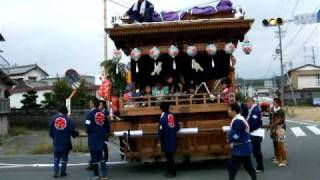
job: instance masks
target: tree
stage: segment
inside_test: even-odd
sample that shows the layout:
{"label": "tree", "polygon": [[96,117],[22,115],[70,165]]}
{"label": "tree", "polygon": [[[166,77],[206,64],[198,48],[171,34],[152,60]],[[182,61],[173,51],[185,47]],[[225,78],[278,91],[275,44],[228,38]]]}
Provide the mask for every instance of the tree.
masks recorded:
{"label": "tree", "polygon": [[81,80],[80,85],[77,90],[75,95],[72,99],[71,102],[72,100],[72,107],[78,107],[76,108],[84,107],[86,106],[89,100],[88,91],[88,90],[85,86],[85,81],[83,80]]}
{"label": "tree", "polygon": [[22,108],[36,108],[41,107],[39,106],[41,105],[37,104],[37,100],[38,96],[36,91],[34,90],[30,90],[25,94],[23,94],[24,99],[20,101],[23,105]]}
{"label": "tree", "polygon": [[66,80],[58,78],[57,82],[55,83],[54,84],[54,88],[53,90],[54,96],[53,100],[56,102],[56,106],[66,105],[65,104],[65,102],[68,97],[69,97],[72,92],[72,88],[70,87],[69,86]]}
{"label": "tree", "polygon": [[55,108],[57,104],[55,97],[55,94],[53,93],[44,93],[44,96],[45,100],[41,101],[43,108]]}
{"label": "tree", "polygon": [[[126,81],[125,68],[126,67],[125,64],[110,60],[106,60],[101,63],[101,66],[104,66],[104,68],[108,75],[108,79],[112,82],[112,95],[114,95],[118,96],[122,95],[127,85]],[[116,73],[117,69],[118,67],[118,73]]]}

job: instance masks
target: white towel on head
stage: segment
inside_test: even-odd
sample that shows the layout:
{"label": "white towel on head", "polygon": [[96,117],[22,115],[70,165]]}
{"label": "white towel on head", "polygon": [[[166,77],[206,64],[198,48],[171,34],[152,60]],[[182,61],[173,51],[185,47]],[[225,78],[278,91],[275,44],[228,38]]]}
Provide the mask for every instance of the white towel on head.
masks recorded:
{"label": "white towel on head", "polygon": [[[141,5],[140,10],[140,14],[144,14],[145,13],[146,5],[146,1],[144,0]],[[134,4],[133,11],[137,11],[138,9],[138,2],[137,2]]]}

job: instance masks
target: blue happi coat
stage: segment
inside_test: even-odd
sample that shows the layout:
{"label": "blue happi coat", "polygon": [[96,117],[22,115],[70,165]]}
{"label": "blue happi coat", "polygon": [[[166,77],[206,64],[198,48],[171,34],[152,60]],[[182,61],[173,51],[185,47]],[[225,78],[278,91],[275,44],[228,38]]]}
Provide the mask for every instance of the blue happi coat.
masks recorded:
{"label": "blue happi coat", "polygon": [[232,121],[230,127],[231,125],[231,129],[228,133],[228,142],[232,144],[232,155],[237,156],[249,156],[252,152],[252,146],[250,141],[249,126],[246,120],[240,114],[236,116],[235,116]]}
{"label": "blue happi coat", "polygon": [[[249,111],[249,113],[247,119],[248,123],[250,127],[250,133],[251,133],[256,130],[260,128],[262,128],[263,123],[262,120],[262,115],[260,107],[258,105],[254,105]],[[254,136],[250,135],[250,139],[253,141],[257,141],[260,142],[264,139],[262,137],[258,136]]]}
{"label": "blue happi coat", "polygon": [[108,132],[109,124],[106,120],[105,113],[96,108],[93,109],[87,113],[86,118],[85,124],[86,126],[88,137],[88,142],[89,150],[92,151],[102,151],[104,147],[104,142]]}
{"label": "blue happi coat", "polygon": [[109,114],[110,114],[108,110],[107,109],[103,109],[105,110],[103,111],[105,115],[105,120],[107,132],[107,134],[105,138],[105,140],[109,141],[108,140],[108,136],[110,133],[110,122],[108,118]]}
{"label": "blue happi coat", "polygon": [[140,3],[136,2],[127,12],[131,20],[139,22],[152,22],[152,18],[154,10],[154,7],[152,3],[146,0],[145,0],[145,4],[146,4],[145,8],[145,12],[143,17],[141,16],[140,11],[142,3]]}
{"label": "blue happi coat", "polygon": [[72,148],[71,137],[75,137],[77,136],[77,132],[75,131],[74,126],[72,122],[66,115],[61,114],[53,116],[50,120],[49,125],[49,134],[53,141],[53,146],[54,152],[67,152],[71,150]]}
{"label": "blue happi coat", "polygon": [[177,133],[180,129],[180,125],[179,124],[176,120],[173,114],[168,112],[163,112],[160,118],[159,127],[159,139],[161,144],[161,148],[163,152],[175,152],[177,148]]}

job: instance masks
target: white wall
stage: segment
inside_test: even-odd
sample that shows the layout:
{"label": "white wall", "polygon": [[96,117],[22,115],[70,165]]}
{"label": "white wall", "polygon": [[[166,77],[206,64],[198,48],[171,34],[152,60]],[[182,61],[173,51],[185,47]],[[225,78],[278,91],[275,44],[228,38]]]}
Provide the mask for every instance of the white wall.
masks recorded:
{"label": "white wall", "polygon": [[319,79],[318,81],[318,76],[298,76],[298,89],[311,88],[320,88]]}
{"label": "white wall", "polygon": [[7,89],[7,86],[3,84],[0,84],[0,98],[4,98],[5,94],[5,92],[4,94],[6,87]]}
{"label": "white wall", "polygon": [[[22,93],[17,93],[13,94],[9,97],[10,99],[10,107],[13,108],[21,108],[23,104],[21,102],[24,98],[23,99],[23,94],[27,93],[25,92],[20,92]],[[52,90],[40,90],[42,91],[37,91],[38,98],[37,99],[37,104],[41,104],[41,101],[45,100],[44,95],[44,94],[50,92],[48,93],[52,93]]]}
{"label": "white wall", "polygon": [[38,81],[47,77],[42,71],[38,70],[33,70],[23,75],[15,76],[10,76],[12,80],[13,78],[14,80],[22,78],[24,80],[29,80],[28,77],[37,77],[37,81]]}

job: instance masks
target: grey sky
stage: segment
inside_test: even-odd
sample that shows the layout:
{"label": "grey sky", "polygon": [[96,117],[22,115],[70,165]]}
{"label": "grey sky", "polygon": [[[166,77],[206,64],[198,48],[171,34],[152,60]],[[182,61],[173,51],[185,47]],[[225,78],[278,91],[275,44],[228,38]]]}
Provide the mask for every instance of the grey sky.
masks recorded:
{"label": "grey sky", "polygon": [[[0,0],[0,32],[6,37],[6,42],[0,44],[0,49],[4,50],[3,54],[11,63],[20,65],[32,63],[37,63],[48,71],[51,76],[64,73],[66,69],[71,68],[78,70],[82,74],[96,75],[100,73],[99,65],[103,58],[103,0]],[[235,6],[240,5],[246,12],[246,16],[252,18],[256,19],[252,29],[248,34],[248,38],[252,43],[254,47],[253,53],[249,55],[245,55],[241,49],[241,43],[235,54],[238,60],[237,69],[240,77],[251,78],[270,77],[279,72],[279,62],[271,59],[278,42],[274,34],[275,28],[268,28],[262,27],[261,22],[263,18],[275,17],[280,16],[290,20],[295,6],[298,2],[295,14],[308,13],[313,12],[320,5],[320,0],[232,0]],[[285,35],[284,44],[287,48],[285,52],[285,61],[293,61],[293,66],[297,66],[307,63],[311,63],[311,59],[307,56],[311,54],[311,49],[304,50],[303,46],[309,47],[316,46],[316,54],[319,64],[320,56],[319,50],[320,38],[320,28],[314,29],[318,24],[305,25],[302,29],[301,25],[290,24]],[[211,1],[209,0],[150,0],[154,3],[156,10],[178,10]],[[108,10],[109,16],[114,15],[122,15],[126,9],[120,7],[108,1]],[[113,0],[126,5],[132,4],[135,0]],[[313,30],[315,32],[305,44],[304,42]],[[109,53],[114,49],[111,41],[109,47]],[[301,30],[297,38],[293,39],[294,35]],[[287,43],[292,40],[290,44]]]}

